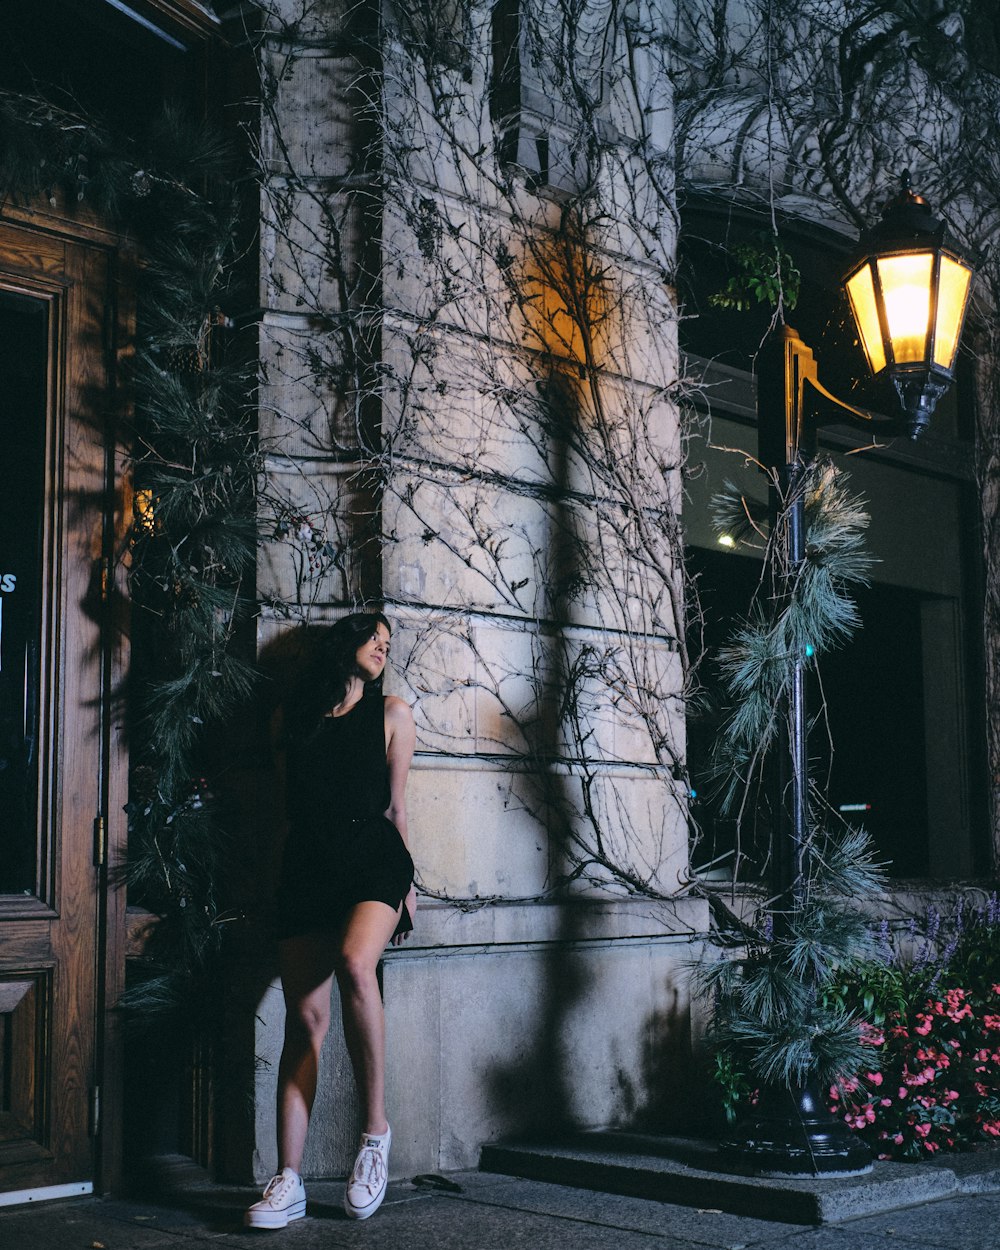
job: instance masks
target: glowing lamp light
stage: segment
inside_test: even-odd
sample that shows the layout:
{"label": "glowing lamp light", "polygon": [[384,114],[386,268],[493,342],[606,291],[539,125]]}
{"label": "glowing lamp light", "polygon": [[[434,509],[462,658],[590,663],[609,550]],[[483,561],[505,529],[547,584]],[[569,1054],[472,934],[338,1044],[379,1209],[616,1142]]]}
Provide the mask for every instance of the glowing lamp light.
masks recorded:
{"label": "glowing lamp light", "polygon": [[156,521],[154,509],[154,498],[152,490],[147,488],[142,488],[135,491],[133,498],[133,508],[136,530],[148,536],[156,533]]}
{"label": "glowing lamp light", "polygon": [[904,174],[902,192],[886,206],[880,223],[864,237],[865,255],[849,270],[844,283],[868,364],[874,376],[885,373],[892,381],[907,419],[910,438],[916,438],[929,422],[935,406],[953,379],[958,346],[971,288],[972,267],[944,241],[944,224],[933,217],[925,200],[911,191],[908,174]]}
{"label": "glowing lamp light", "polygon": [[718,536],[718,544],[723,547],[729,549],[735,548],[736,544],[735,538],[731,534],[723,533]]}

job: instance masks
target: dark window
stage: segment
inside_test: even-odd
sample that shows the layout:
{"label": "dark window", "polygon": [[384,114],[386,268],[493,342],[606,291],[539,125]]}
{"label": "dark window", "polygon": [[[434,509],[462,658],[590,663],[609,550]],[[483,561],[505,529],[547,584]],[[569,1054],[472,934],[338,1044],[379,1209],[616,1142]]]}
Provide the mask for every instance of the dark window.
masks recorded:
{"label": "dark window", "polygon": [[36,885],[36,850],[38,826],[38,753],[42,632],[43,542],[45,503],[48,361],[48,301],[0,290],[0,444],[4,449],[4,486],[0,494],[0,825],[3,854],[0,858],[0,893],[32,893]]}

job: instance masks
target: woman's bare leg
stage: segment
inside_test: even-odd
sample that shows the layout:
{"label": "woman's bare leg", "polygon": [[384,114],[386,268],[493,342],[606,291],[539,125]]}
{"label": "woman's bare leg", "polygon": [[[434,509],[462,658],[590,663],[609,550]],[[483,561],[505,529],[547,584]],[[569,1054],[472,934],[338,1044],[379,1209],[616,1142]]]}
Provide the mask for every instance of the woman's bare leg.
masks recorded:
{"label": "woman's bare leg", "polygon": [[286,1009],[284,1040],[278,1071],[277,1122],[278,1171],[287,1166],[300,1173],[307,1130],[316,1091],[320,1053],[330,1022],[330,999],[336,955],[336,940],[323,934],[284,939],[279,945],[279,964]]}
{"label": "woman's bare leg", "polygon": [[336,970],[341,999],[344,1034],[358,1089],[363,1118],[363,1132],[382,1135],[387,1129],[385,1106],[385,1040],[383,1007],[377,980],[377,965],[392,936],[401,913],[380,902],[368,901],[359,904],[353,909],[343,930]]}

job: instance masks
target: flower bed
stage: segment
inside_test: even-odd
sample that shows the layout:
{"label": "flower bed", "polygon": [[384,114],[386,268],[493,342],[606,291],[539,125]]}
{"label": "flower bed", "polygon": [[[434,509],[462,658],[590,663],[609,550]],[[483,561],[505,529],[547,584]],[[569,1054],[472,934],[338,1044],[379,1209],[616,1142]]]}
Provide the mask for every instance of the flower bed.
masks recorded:
{"label": "flower bed", "polygon": [[923,1158],[942,1150],[965,1149],[1000,1138],[1000,984],[992,984],[984,996],[957,986],[939,990],[906,1013],[891,1012],[882,1029],[870,1028],[867,1034],[874,1049],[872,1070],[860,1081],[849,1081],[830,1089],[830,1106],[867,1141],[876,1157],[887,1159]]}
{"label": "flower bed", "polygon": [[[835,1012],[860,1035],[869,1060],[829,1087],[829,1107],[861,1135],[879,1159],[920,1160],[945,1152],[1000,1146],[1000,900],[995,892],[987,898],[959,899],[953,913],[945,918],[931,907],[922,924],[875,925],[869,948],[877,953],[818,987],[817,1007]],[[718,1029],[713,1036],[714,1080],[726,1118],[731,1125],[755,1098],[760,1078],[755,1075],[745,1047],[730,1033]]]}
{"label": "flower bed", "polygon": [[[922,1159],[942,1151],[973,1149],[1000,1141],[1000,905],[994,893],[981,908],[971,909],[961,900],[946,922],[932,910],[921,933],[914,927],[892,936],[884,923],[881,927],[882,960],[840,986],[834,997],[869,1022],[861,1026],[872,1049],[872,1069],[857,1080],[843,1081],[830,1088],[830,1107],[865,1139],[876,1156],[883,1159]],[[915,951],[906,959],[897,948],[908,942]]]}

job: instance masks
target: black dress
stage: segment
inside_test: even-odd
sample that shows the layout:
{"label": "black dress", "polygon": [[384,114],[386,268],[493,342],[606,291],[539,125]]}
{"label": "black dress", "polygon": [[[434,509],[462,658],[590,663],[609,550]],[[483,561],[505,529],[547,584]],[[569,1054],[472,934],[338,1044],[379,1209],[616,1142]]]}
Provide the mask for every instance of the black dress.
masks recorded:
{"label": "black dress", "polygon": [[[362,901],[377,900],[396,909],[406,896],[413,878],[413,863],[397,828],[384,814],[391,798],[384,735],[384,697],[374,692],[366,695],[343,716],[325,717],[317,729],[301,743],[288,747],[286,768],[289,826],[276,900],[276,932],[278,938],[337,931],[352,908]],[[397,933],[411,930],[411,921],[404,907]]]}

